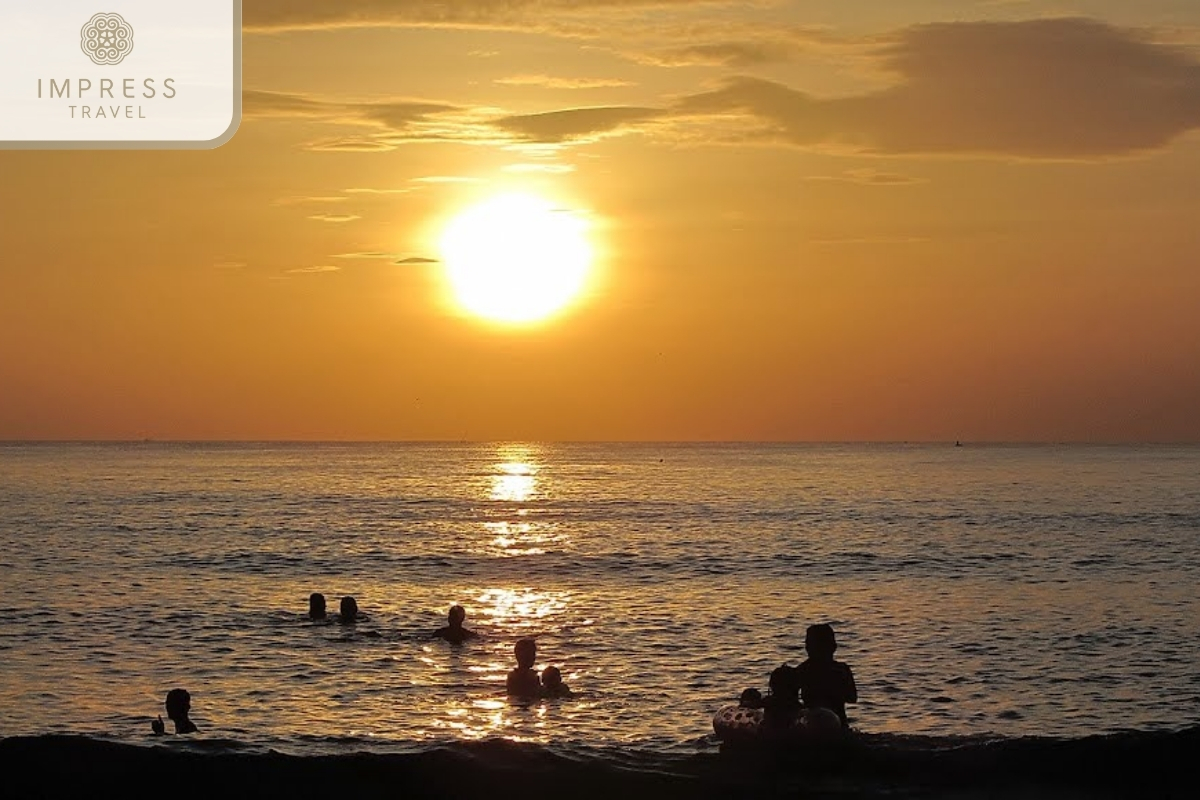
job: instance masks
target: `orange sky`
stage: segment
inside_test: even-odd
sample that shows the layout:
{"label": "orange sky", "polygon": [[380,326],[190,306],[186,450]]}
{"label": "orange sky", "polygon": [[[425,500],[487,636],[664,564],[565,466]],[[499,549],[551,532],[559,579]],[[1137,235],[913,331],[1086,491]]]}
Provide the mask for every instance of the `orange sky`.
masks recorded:
{"label": "orange sky", "polygon": [[[315,439],[1200,441],[1200,6],[1187,0],[1061,2],[825,0],[748,3],[617,0],[342,0],[245,0],[244,120],[232,143],[204,152],[0,152],[0,439]],[[509,189],[540,193],[591,218],[599,253],[589,294],[568,313],[541,326],[509,330],[465,315],[449,304],[435,243],[440,224],[474,201]]]}

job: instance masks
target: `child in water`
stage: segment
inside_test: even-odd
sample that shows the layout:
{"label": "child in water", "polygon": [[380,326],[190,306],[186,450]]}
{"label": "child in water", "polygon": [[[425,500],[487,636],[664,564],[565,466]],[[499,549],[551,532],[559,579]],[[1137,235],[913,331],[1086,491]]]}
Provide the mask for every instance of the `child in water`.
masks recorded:
{"label": "child in water", "polygon": [[[168,691],[165,703],[168,718],[174,722],[176,734],[196,733],[198,729],[188,716],[190,709],[190,695],[185,689],[178,688]],[[165,734],[165,727],[160,715],[156,721],[152,721],[152,729],[155,734]]]}
{"label": "child in water", "polygon": [[550,698],[570,697],[573,693],[569,687],[563,682],[560,670],[554,666],[548,666],[542,671],[541,682],[541,692],[543,697]]}
{"label": "child in water", "polygon": [[785,664],[772,671],[769,680],[769,694],[761,700],[761,706],[764,710],[764,724],[774,728],[786,728],[793,724],[797,718],[800,710],[799,687],[792,669]]}
{"label": "child in water", "polygon": [[824,708],[836,713],[844,728],[849,726],[844,705],[857,702],[857,691],[852,672],[849,666],[832,658],[838,647],[833,629],[829,624],[816,624],[807,628],[805,646],[808,658],[792,671],[799,689],[801,702],[806,709]]}
{"label": "child in water", "polygon": [[534,664],[536,660],[536,642],[529,638],[523,638],[514,645],[514,652],[517,662],[517,667],[510,671],[506,680],[506,689],[508,696],[520,698],[538,698],[541,693],[541,685],[538,674],[534,669]]}

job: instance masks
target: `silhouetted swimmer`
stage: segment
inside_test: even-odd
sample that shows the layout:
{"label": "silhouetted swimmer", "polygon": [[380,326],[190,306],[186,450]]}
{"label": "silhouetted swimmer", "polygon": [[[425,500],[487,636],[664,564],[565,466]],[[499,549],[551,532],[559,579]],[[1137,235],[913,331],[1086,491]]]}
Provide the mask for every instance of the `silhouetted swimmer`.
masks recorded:
{"label": "silhouetted swimmer", "polygon": [[434,637],[441,638],[453,644],[460,644],[465,641],[477,637],[475,632],[463,627],[466,614],[465,609],[459,605],[455,605],[450,608],[448,616],[448,625],[438,629],[433,633]]}
{"label": "silhouetted swimmer", "polygon": [[526,698],[536,698],[540,696],[541,690],[541,684],[538,674],[533,668],[536,660],[536,643],[533,639],[525,638],[518,641],[514,647],[514,652],[518,666],[509,672],[506,681],[506,690],[509,697]]}
{"label": "silhouetted swimmer", "polygon": [[[176,734],[185,734],[197,732],[197,728],[188,717],[190,709],[190,695],[185,689],[177,688],[169,691],[166,697],[165,704],[168,718],[173,721]],[[160,715],[156,720],[152,722],[152,730],[155,734],[160,735],[165,733],[165,726]]]}
{"label": "silhouetted swimmer", "polygon": [[345,596],[341,598],[340,607],[339,622],[343,624],[353,624],[360,620],[357,602],[353,596]]}
{"label": "silhouetted swimmer", "polygon": [[763,698],[758,689],[752,688],[747,688],[741,694],[739,698],[739,707],[744,708],[755,709],[763,707]]}
{"label": "silhouetted swimmer", "polygon": [[764,709],[763,723],[769,728],[783,729],[791,726],[797,719],[800,711],[799,688],[794,669],[784,664],[772,671],[769,678],[769,694],[761,699],[760,707]]}
{"label": "silhouetted swimmer", "polygon": [[563,681],[561,672],[556,666],[547,666],[543,671],[541,677],[541,692],[544,697],[551,698],[567,697],[573,694],[571,690]]}
{"label": "silhouetted swimmer", "polygon": [[309,617],[313,620],[322,620],[326,619],[326,600],[323,594],[319,593],[312,593],[309,598]]}
{"label": "silhouetted swimmer", "polygon": [[824,708],[836,713],[844,728],[849,726],[844,705],[857,702],[857,690],[851,669],[848,665],[834,660],[833,656],[837,649],[835,633],[829,624],[818,624],[807,627],[805,646],[808,658],[793,670],[799,688],[801,700],[806,709]]}

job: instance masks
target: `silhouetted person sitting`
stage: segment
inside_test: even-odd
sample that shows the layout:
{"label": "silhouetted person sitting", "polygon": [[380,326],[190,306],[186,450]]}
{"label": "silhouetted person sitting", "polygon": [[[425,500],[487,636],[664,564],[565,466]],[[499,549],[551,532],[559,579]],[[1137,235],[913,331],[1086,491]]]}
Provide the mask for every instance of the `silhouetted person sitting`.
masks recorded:
{"label": "silhouetted person sitting", "polygon": [[[191,721],[188,716],[190,709],[190,694],[184,689],[176,688],[168,692],[165,703],[168,718],[174,722],[175,734],[185,734],[197,732],[197,727]],[[155,734],[165,734],[165,727],[160,715],[152,724],[152,729]]]}
{"label": "silhouetted person sitting", "polygon": [[794,669],[784,664],[772,671],[769,680],[769,694],[762,698],[760,707],[764,709],[763,723],[770,728],[781,729],[791,726],[798,717],[800,709],[799,688]]}
{"label": "silhouetted person sitting", "polygon": [[324,620],[326,617],[326,600],[323,594],[319,593],[312,593],[309,599],[309,617],[313,620]]}
{"label": "silhouetted person sitting", "polygon": [[548,666],[542,671],[541,680],[541,692],[543,697],[552,698],[567,697],[573,694],[571,690],[563,681],[561,672],[556,666]]}
{"label": "silhouetted person sitting", "polygon": [[833,656],[837,648],[836,638],[832,627],[827,624],[816,624],[807,628],[805,644],[808,659],[793,670],[800,692],[800,696],[805,708],[826,708],[836,713],[844,727],[849,726],[844,705],[857,702],[857,691],[852,672],[848,665],[834,660]]}
{"label": "silhouetted person sitting", "polygon": [[506,681],[506,690],[509,697],[526,698],[536,698],[540,696],[541,690],[541,683],[538,675],[534,668],[534,664],[536,660],[536,643],[533,639],[525,638],[518,641],[514,647],[514,652],[518,666],[509,672]]}
{"label": "silhouetted person sitting", "polygon": [[465,609],[459,605],[455,605],[450,608],[448,616],[448,625],[438,629],[433,633],[434,637],[441,638],[453,644],[459,644],[478,635],[474,632],[463,627],[466,614]]}
{"label": "silhouetted person sitting", "polygon": [[343,624],[353,624],[360,620],[357,602],[354,597],[350,596],[341,597],[340,606],[339,622]]}

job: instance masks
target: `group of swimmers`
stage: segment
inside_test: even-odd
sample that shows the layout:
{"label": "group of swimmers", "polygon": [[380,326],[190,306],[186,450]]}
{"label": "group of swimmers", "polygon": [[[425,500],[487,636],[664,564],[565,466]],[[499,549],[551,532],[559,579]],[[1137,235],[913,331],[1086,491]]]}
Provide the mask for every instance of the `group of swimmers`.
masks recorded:
{"label": "group of swimmers", "polygon": [[[763,725],[768,730],[789,728],[811,709],[826,709],[836,714],[843,728],[848,727],[845,705],[857,703],[857,690],[850,666],[833,659],[838,645],[832,627],[825,623],[808,626],[805,639],[806,660],[795,667],[784,664],[771,672],[767,696],[752,687],[742,691],[739,704],[742,708],[763,709]],[[561,671],[555,666],[546,666],[540,674],[534,669],[537,655],[536,641],[531,638],[522,638],[513,646],[517,666],[508,673],[506,680],[506,694],[515,699],[559,698],[571,696],[574,692],[563,682]],[[174,722],[176,734],[196,733],[197,729],[189,718],[190,695],[186,690],[177,688],[168,692],[165,704],[168,718]],[[432,632],[431,636],[457,645],[478,637],[477,633],[465,627],[466,611],[460,604],[451,606],[448,615],[448,624]],[[347,596],[340,599],[339,623],[352,624],[362,619],[355,598]],[[315,621],[326,620],[326,600],[321,593],[313,593],[309,599],[309,618]],[[154,734],[165,734],[165,726],[160,715],[152,724]]]}
{"label": "group of swimmers", "polygon": [[807,659],[794,668],[785,664],[772,671],[769,678],[769,693],[764,697],[757,689],[749,688],[742,692],[739,705],[745,708],[760,708],[764,710],[763,723],[768,729],[784,729],[794,724],[804,711],[815,709],[826,709],[836,714],[843,728],[849,727],[845,706],[857,702],[857,691],[852,671],[849,666],[833,659],[838,645],[832,627],[827,624],[816,624],[808,627],[805,640]]}
{"label": "group of swimmers", "polygon": [[[340,612],[337,621],[347,624],[353,624],[360,620],[359,610],[355,598],[351,596],[343,596],[340,602]],[[325,596],[320,593],[312,593],[309,598],[309,618],[315,621],[327,619],[326,602]]]}
{"label": "group of swimmers", "polygon": [[[524,638],[515,643],[514,650],[517,665],[506,677],[506,692],[509,697],[522,699],[570,697],[573,693],[562,679],[561,671],[555,666],[546,666],[539,677],[533,666],[536,660],[536,641],[531,638]],[[455,604],[448,611],[448,624],[434,631],[431,636],[443,639],[453,644],[459,644],[478,637],[477,633],[464,627],[466,612],[462,606]]]}
{"label": "group of swimmers", "polygon": [[[563,681],[560,669],[554,666],[545,666],[540,676],[534,668],[537,654],[536,641],[531,638],[522,638],[515,645],[513,650],[518,665],[508,673],[506,680],[506,692],[509,697],[525,700],[532,699],[569,697],[574,693]],[[185,689],[178,688],[168,691],[165,704],[168,718],[174,722],[176,734],[197,733],[197,728],[188,717],[191,696]],[[431,637],[442,639],[452,644],[460,644],[478,637],[477,633],[464,626],[466,612],[462,605],[451,606],[448,615],[448,624],[432,632]],[[359,612],[356,600],[351,595],[340,599],[338,623],[353,624],[365,619]],[[327,604],[323,593],[312,593],[309,598],[309,618],[314,621],[327,620]],[[160,715],[151,725],[154,734],[165,734],[165,725]]]}

